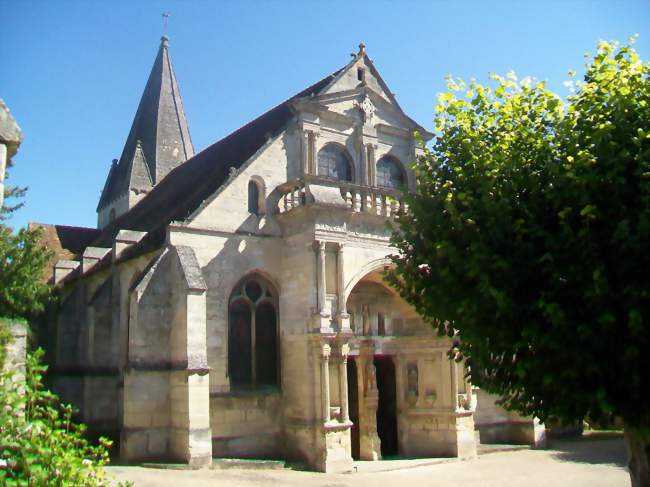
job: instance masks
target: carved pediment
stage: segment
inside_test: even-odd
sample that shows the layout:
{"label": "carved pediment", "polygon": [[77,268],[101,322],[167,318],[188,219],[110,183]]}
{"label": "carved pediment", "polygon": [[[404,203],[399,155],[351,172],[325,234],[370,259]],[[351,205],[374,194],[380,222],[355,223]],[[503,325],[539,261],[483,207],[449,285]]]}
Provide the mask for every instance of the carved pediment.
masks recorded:
{"label": "carved pediment", "polygon": [[395,136],[404,137],[411,137],[414,131],[419,131],[427,140],[432,135],[407,116],[396,103],[387,100],[368,86],[360,86],[353,89],[297,99],[292,104],[292,108],[300,120],[312,123],[319,124],[323,121],[329,121],[345,127],[362,126],[373,127]]}

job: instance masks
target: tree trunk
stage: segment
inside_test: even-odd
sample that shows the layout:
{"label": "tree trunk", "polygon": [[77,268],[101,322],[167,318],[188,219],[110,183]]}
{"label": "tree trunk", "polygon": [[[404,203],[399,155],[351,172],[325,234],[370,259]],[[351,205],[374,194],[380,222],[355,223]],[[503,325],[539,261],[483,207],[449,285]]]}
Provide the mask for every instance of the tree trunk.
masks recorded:
{"label": "tree trunk", "polygon": [[628,467],[631,479],[631,487],[650,487],[650,436],[648,428],[636,428],[625,426],[624,431],[624,436],[629,458]]}

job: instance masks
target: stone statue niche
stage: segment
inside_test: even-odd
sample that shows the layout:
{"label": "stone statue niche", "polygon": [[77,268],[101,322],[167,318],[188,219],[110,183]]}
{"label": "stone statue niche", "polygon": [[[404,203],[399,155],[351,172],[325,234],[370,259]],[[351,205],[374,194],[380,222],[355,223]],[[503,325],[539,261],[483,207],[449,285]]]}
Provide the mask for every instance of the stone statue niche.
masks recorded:
{"label": "stone statue niche", "polygon": [[371,334],[370,321],[370,311],[369,306],[368,304],[364,304],[362,305],[363,327],[363,335],[366,336],[370,336]]}
{"label": "stone statue niche", "polygon": [[408,404],[412,407],[416,405],[418,398],[419,394],[418,377],[419,373],[418,370],[418,366],[416,362],[411,362],[407,364],[407,400]]}
{"label": "stone statue niche", "polygon": [[371,361],[366,365],[365,378],[365,396],[375,395],[377,391],[376,370],[374,365]]}

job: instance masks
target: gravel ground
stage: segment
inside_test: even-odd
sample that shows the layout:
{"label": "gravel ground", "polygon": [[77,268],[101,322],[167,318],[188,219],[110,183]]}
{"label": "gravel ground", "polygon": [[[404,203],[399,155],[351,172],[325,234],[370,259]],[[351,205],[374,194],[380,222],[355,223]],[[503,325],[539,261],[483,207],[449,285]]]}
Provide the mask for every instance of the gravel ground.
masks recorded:
{"label": "gravel ground", "polygon": [[113,466],[106,469],[117,481],[131,480],[138,487],[166,487],[205,486],[236,487],[266,485],[270,486],[307,487],[365,487],[418,486],[455,487],[461,486],[482,487],[570,487],[613,487],[630,485],[629,475],[625,467],[626,459],[625,447],[622,439],[597,439],[584,438],[576,441],[557,441],[547,450],[536,450],[498,451],[480,456],[476,459],[463,461],[451,460],[432,463],[421,460],[404,460],[376,462],[369,469],[368,462],[358,462],[357,472],[345,474],[325,474],[284,469],[168,470],[130,466]]}

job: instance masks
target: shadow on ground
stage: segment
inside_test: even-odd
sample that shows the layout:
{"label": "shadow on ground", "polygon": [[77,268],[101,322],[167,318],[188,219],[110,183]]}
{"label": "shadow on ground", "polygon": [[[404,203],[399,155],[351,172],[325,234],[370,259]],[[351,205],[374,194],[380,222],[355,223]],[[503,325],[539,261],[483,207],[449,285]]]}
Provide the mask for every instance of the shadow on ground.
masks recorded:
{"label": "shadow on ground", "polygon": [[554,458],[561,461],[591,464],[609,464],[624,468],[627,466],[627,454],[622,434],[611,433],[597,435],[591,434],[578,439],[564,440],[555,440],[551,442],[548,449]]}

